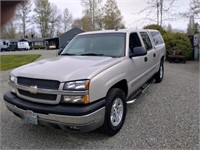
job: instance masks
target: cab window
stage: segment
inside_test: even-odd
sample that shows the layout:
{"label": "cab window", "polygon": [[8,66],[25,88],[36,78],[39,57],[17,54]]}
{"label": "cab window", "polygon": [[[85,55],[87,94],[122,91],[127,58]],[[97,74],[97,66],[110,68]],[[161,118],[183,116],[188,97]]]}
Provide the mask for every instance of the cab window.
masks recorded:
{"label": "cab window", "polygon": [[137,33],[131,33],[130,35],[129,42],[129,46],[130,50],[134,50],[132,49],[136,47],[141,47],[142,45],[140,41],[139,37]]}

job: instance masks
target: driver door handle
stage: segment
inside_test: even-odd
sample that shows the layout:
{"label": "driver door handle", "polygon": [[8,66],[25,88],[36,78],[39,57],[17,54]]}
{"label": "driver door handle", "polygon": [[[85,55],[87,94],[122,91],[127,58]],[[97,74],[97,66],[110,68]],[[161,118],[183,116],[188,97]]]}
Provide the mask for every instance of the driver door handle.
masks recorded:
{"label": "driver door handle", "polygon": [[144,61],[147,62],[148,60],[147,56],[146,58],[145,56]]}

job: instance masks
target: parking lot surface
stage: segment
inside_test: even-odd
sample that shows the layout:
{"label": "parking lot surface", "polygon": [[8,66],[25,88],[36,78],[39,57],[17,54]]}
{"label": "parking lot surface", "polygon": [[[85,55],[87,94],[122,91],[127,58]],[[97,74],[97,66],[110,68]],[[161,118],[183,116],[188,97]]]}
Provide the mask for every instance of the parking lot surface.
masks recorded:
{"label": "parking lot surface", "polygon": [[[3,99],[3,94],[9,90],[7,82],[10,70],[1,72],[1,82],[0,86],[1,90],[0,97],[0,106],[1,120],[0,124],[1,130],[1,149],[199,149],[199,96],[200,92],[199,87],[199,62],[188,62],[185,64],[165,62],[165,74],[163,82],[160,84],[153,84],[135,103],[128,106],[127,116],[123,127],[119,133],[112,137],[108,137],[100,132],[99,130],[88,133],[80,133],[48,128],[29,124],[13,115],[5,106]],[[37,50],[39,51],[13,52],[7,52],[6,54],[19,53],[33,53],[42,54],[41,59],[56,56],[57,51]],[[0,53],[0,55],[4,55],[5,53]]]}

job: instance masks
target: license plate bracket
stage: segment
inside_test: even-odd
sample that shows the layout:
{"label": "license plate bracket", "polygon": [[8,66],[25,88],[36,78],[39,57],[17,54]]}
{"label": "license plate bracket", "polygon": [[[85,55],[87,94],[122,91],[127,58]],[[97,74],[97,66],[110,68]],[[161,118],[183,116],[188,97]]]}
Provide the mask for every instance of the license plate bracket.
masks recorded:
{"label": "license plate bracket", "polygon": [[29,123],[37,125],[38,123],[38,118],[36,114],[31,111],[26,111],[24,114],[24,120]]}

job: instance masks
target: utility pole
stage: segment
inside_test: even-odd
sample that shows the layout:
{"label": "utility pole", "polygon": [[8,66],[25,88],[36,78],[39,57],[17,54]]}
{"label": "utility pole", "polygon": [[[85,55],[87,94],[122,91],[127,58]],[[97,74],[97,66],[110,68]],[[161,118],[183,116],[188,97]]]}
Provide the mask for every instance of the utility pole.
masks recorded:
{"label": "utility pole", "polygon": [[92,30],[96,29],[95,28],[94,23],[94,0],[92,0]]}
{"label": "utility pole", "polygon": [[26,36],[26,28],[25,30],[26,26],[26,21],[25,19],[26,15],[25,10],[26,8],[25,3],[24,1],[22,5],[23,9],[22,12],[22,16],[23,24],[22,22],[23,26],[23,38],[27,37]]}
{"label": "utility pole", "polygon": [[162,26],[163,14],[163,0],[160,0],[160,26]]}
{"label": "utility pole", "polygon": [[159,1],[158,0],[156,1],[157,9],[157,25],[159,25]]}

